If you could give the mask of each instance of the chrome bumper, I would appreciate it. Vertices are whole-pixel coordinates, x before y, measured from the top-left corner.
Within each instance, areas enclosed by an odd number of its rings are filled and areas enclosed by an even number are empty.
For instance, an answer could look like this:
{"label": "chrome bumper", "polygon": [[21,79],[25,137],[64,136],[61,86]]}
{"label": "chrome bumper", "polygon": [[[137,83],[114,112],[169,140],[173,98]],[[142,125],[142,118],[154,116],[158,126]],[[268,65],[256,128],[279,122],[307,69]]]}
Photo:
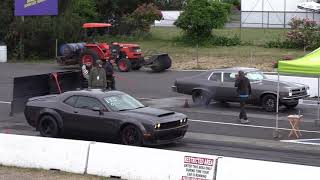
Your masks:
{"label": "chrome bumper", "polygon": [[285,97],[281,99],[285,101],[290,100],[296,100],[305,98],[311,96],[307,94],[307,95],[296,96],[286,97]]}

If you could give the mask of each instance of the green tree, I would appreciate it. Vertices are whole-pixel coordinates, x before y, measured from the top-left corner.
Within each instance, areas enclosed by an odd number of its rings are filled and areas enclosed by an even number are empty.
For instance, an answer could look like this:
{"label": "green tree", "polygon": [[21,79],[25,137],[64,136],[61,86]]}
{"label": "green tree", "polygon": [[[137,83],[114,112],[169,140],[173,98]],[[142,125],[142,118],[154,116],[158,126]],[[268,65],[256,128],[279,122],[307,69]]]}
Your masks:
{"label": "green tree", "polygon": [[125,23],[127,27],[131,27],[128,29],[131,30],[127,33],[135,33],[140,35],[143,34],[150,32],[150,27],[154,22],[156,20],[161,20],[163,16],[162,15],[161,11],[159,10],[157,6],[156,6],[152,3],[148,4],[145,4],[141,5],[131,14],[127,17],[123,19],[125,19]]}
{"label": "green tree", "polygon": [[182,10],[183,6],[184,5],[186,0],[155,0],[155,4],[162,10]]}
{"label": "green tree", "polygon": [[1,11],[0,12],[0,41],[4,41],[6,36],[9,29],[9,25],[10,25],[14,18],[13,13],[14,9],[13,8],[13,0],[2,0],[1,4],[0,2],[0,7]]}
{"label": "green tree", "polygon": [[[25,51],[25,57],[53,57],[55,53],[55,39],[57,38],[61,43],[82,41],[83,35],[82,23],[90,21],[94,21],[97,15],[96,10],[96,5],[95,1],[89,0],[59,0],[59,16],[30,16],[23,18],[25,19],[24,23],[21,22],[21,18],[12,18],[8,24],[8,28],[5,32],[6,41],[9,47],[9,55],[16,57],[19,51],[21,33],[24,33],[23,42]],[[13,0],[5,0],[10,2],[9,6],[13,6]],[[13,16],[13,10],[10,14]]]}
{"label": "green tree", "polygon": [[181,14],[178,19],[174,24],[185,31],[186,35],[191,36],[195,38],[200,38],[207,37],[211,36],[212,29],[216,28],[220,28],[224,26],[224,25],[228,20],[229,13],[231,8],[229,4],[214,1],[202,0],[187,0],[186,4]]}
{"label": "green tree", "polygon": [[127,34],[131,32],[134,32],[135,30],[128,26],[128,19],[127,19],[139,6],[139,5],[152,3],[155,1],[153,0],[101,0],[97,1],[97,11],[99,15],[99,20],[103,22],[108,22],[112,24],[113,26],[111,29],[111,33],[116,34]]}

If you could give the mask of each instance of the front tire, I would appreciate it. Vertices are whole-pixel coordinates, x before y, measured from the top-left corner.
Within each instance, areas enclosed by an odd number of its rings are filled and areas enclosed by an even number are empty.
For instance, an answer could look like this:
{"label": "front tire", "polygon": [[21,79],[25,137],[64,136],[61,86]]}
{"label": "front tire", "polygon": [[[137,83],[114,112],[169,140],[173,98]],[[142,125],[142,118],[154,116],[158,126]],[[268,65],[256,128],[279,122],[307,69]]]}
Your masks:
{"label": "front tire", "polygon": [[192,99],[194,103],[194,104],[203,106],[206,105],[206,106],[209,105],[211,100],[208,94],[209,93],[207,93],[203,91],[197,91],[199,90],[195,91],[192,94]]}
{"label": "front tire", "polygon": [[133,125],[127,125],[121,132],[121,140],[124,145],[141,146],[143,142],[142,135],[141,131],[135,126]]}
{"label": "front tire", "polygon": [[131,69],[131,62],[127,59],[120,59],[117,63],[118,68],[120,72],[129,72]]}
{"label": "front tire", "polygon": [[60,132],[59,127],[57,123],[56,119],[51,116],[47,115],[46,115],[42,117],[39,122],[39,129],[41,136],[46,137],[50,137],[54,138],[59,136]]}
{"label": "front tire", "polygon": [[262,105],[264,109],[268,112],[275,112],[276,110],[277,103],[277,99],[275,95],[269,94],[264,96],[263,95],[262,101]]}

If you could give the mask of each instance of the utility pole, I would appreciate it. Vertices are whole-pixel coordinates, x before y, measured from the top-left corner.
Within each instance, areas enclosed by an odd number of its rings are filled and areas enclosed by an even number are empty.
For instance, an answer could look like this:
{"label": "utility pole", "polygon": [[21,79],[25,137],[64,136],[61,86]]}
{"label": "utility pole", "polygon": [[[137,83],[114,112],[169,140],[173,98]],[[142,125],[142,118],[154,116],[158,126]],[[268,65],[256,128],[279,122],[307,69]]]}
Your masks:
{"label": "utility pole", "polygon": [[24,61],[24,16],[21,16],[21,20],[22,24],[20,30],[21,30],[20,35],[20,57],[21,61]]}

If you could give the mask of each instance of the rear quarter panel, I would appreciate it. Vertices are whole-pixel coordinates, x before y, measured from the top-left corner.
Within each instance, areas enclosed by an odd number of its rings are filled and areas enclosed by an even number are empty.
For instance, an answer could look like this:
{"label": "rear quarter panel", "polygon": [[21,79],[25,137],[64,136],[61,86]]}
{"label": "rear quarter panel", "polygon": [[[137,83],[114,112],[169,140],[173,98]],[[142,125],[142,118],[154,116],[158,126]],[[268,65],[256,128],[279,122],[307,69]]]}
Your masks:
{"label": "rear quarter panel", "polygon": [[177,92],[179,93],[191,95],[193,90],[196,88],[199,88],[210,89],[212,85],[212,82],[208,80],[209,73],[202,73],[202,74],[194,76],[178,79],[176,80],[175,85],[177,88]]}
{"label": "rear quarter panel", "polygon": [[47,109],[56,109],[57,103],[56,101],[31,101],[27,102],[25,107],[24,114],[27,121],[29,125],[30,125],[33,127],[37,127],[38,121],[40,117],[46,108]]}

